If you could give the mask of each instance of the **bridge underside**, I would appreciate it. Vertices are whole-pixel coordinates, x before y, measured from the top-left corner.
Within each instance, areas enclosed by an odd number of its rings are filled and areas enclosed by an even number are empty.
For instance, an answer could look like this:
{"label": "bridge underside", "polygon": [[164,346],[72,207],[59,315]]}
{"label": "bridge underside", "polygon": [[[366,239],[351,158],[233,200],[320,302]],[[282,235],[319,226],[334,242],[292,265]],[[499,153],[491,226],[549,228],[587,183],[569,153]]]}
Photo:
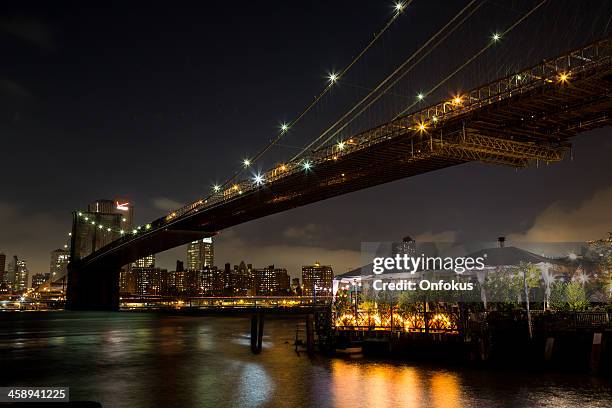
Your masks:
{"label": "bridge underside", "polygon": [[[110,279],[101,286],[114,285],[116,272],[119,267],[149,254],[163,251],[251,220],[373,186],[473,161],[523,167],[535,162],[549,163],[561,160],[570,148],[569,139],[582,132],[611,124],[612,64],[608,61],[605,65],[583,71],[572,77],[568,84],[552,83],[515,93],[503,98],[491,98],[478,102],[476,108],[446,119],[442,123],[418,130],[415,125],[402,118],[366,132],[370,141],[367,146],[317,163],[310,171],[295,172],[224,202],[183,215],[174,220],[135,237],[123,237],[72,266],[69,281],[80,282],[87,288],[69,282],[69,307],[78,308],[87,303],[76,292],[93,293],[100,280]],[[114,308],[118,306],[118,297],[110,295],[94,304]],[[90,279],[82,280],[80,275],[95,275]],[[364,135],[356,135],[357,140]]]}

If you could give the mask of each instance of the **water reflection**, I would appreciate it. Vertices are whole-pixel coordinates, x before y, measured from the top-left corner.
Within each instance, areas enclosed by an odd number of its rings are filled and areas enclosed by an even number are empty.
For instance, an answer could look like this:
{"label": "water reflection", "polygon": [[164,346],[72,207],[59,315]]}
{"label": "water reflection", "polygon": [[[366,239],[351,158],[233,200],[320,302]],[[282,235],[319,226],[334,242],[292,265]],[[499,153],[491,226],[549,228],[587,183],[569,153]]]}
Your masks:
{"label": "water reflection", "polygon": [[609,381],[581,376],[498,372],[460,368],[434,367],[397,362],[383,362],[364,359],[336,359],[295,353],[292,345],[296,328],[295,320],[266,320],[264,350],[259,356],[250,353],[249,319],[204,317],[178,317],[149,314],[109,313],[50,313],[45,315],[25,314],[3,314],[0,318],[0,362],[11,370],[0,370],[0,385],[27,385],[70,386],[72,398],[101,401],[105,407],[268,407],[403,407],[521,406],[579,406],[584,407],[611,406],[612,393]]}
{"label": "water reflection", "polygon": [[334,406],[341,408],[351,408],[364,405],[370,407],[386,407],[390,404],[399,406],[452,408],[460,406],[461,396],[461,385],[457,374],[441,371],[420,373],[415,367],[376,363],[350,362],[339,360],[332,360],[332,377],[334,393]]}

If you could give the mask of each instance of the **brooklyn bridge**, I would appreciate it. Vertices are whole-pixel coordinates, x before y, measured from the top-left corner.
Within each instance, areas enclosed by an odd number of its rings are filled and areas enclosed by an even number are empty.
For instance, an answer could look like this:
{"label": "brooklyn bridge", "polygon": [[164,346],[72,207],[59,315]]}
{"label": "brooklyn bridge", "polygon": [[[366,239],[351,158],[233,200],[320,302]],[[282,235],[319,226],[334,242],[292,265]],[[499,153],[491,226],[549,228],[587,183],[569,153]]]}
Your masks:
{"label": "brooklyn bridge", "polygon": [[[148,255],[188,243],[200,238],[210,237],[229,227],[294,208],[392,181],[470,162],[481,162],[518,168],[557,162],[572,154],[572,137],[581,133],[610,124],[612,80],[612,39],[603,38],[464,92],[457,93],[434,104],[413,110],[409,107],[391,120],[365,131],[344,138],[314,138],[309,146],[293,158],[247,178],[240,171],[220,185],[216,185],[211,193],[146,224],[129,231],[107,229],[113,239],[111,243],[79,259],[73,252],[68,272],[67,309],[117,309],[119,305],[119,272],[122,266]],[[71,249],[75,248],[76,228],[99,228],[104,234],[107,227],[91,222],[84,213],[74,211]],[[245,160],[244,167],[250,166],[259,156]],[[330,77],[330,86],[343,77],[334,75]],[[288,129],[284,124],[280,135]]]}

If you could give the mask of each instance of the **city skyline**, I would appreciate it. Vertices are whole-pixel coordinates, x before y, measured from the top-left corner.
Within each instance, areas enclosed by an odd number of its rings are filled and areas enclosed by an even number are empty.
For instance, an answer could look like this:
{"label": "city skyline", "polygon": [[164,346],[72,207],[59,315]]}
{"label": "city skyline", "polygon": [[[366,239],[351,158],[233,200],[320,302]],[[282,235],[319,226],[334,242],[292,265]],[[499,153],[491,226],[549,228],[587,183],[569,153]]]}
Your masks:
{"label": "city skyline", "polygon": [[[146,75],[126,77],[121,65],[110,64],[94,85],[85,72],[105,61],[97,55],[117,55],[131,67],[138,66],[138,60],[111,46],[125,43],[134,48],[144,45],[142,35],[155,33],[155,21],[166,18],[162,9],[151,9],[152,22],[143,25],[139,33],[130,30],[130,17],[139,11],[128,7],[124,19],[118,20],[113,32],[101,37],[95,28],[104,24],[104,16],[85,13],[79,21],[67,21],[50,8],[7,8],[6,14],[17,21],[25,15],[32,26],[2,24],[2,44],[13,58],[0,84],[4,120],[7,151],[30,152],[31,166],[19,166],[19,155],[5,157],[2,167],[23,169],[12,173],[0,202],[0,248],[8,257],[16,254],[27,261],[32,273],[46,272],[49,251],[62,247],[70,224],[70,213],[97,198],[122,196],[134,203],[137,223],[145,223],[205,193],[263,144],[281,122],[294,114],[321,84],[331,70],[338,68],[363,42],[369,27],[378,28],[380,21],[372,21],[372,14],[384,20],[392,11],[375,4],[359,4],[346,8],[337,3],[325,8],[325,13],[345,17],[340,21],[321,18],[321,8],[303,7],[301,25],[317,24],[325,34],[311,39],[278,17],[286,14],[285,6],[244,6],[237,15],[231,6],[215,5],[214,14],[229,15],[256,37],[242,44],[240,34],[230,34],[203,54],[187,53],[215,31],[209,26],[187,34],[180,30],[183,19],[163,20],[172,33],[162,47],[139,49],[153,63]],[[577,241],[605,236],[612,206],[611,156],[612,144],[605,128],[575,138],[572,160],[518,171],[476,163],[450,168],[339,197],[228,229],[217,236],[217,258],[236,264],[243,260],[264,266],[272,262],[285,265],[293,276],[302,264],[317,260],[337,267],[338,273],[358,266],[360,241],[393,241],[409,233],[420,241],[466,239],[493,240],[500,234],[511,240],[525,238]],[[259,81],[244,83],[239,55],[248,55],[255,43],[267,57],[288,46],[297,41],[305,52],[289,54],[282,70],[266,58],[253,58],[249,77]],[[447,10],[435,5],[420,5],[420,11],[443,21],[460,6],[452,3]],[[75,175],[78,189],[63,181],[71,167],[89,166],[99,176]],[[158,255],[158,263],[169,269],[184,252],[182,247]],[[215,105],[201,99],[209,93],[223,96],[224,112],[217,116]],[[117,84],[129,93],[122,104],[111,104],[120,95],[106,85]],[[248,17],[254,15],[275,29],[258,30]],[[249,129],[232,120],[235,113],[248,113]],[[33,66],[46,68],[36,82],[29,77]],[[231,77],[221,84],[204,84],[202,78]],[[596,35],[571,37],[571,45],[578,45]],[[45,154],[52,138],[58,154],[52,158]],[[72,145],[96,154],[69,154]],[[158,72],[166,84],[162,90],[153,91],[160,79],[151,73]],[[406,26],[422,24],[408,12]],[[74,101],[81,99],[91,108],[85,113]],[[215,63],[226,58],[230,61],[221,72]],[[74,59],[86,48],[93,53],[86,58]],[[416,38],[402,47],[409,51],[419,42]],[[417,216],[425,206],[432,212],[430,217]],[[285,27],[288,37],[280,38],[274,34]],[[77,69],[64,72],[58,68],[62,63]],[[54,179],[52,183],[38,177],[42,173]],[[183,44],[177,61],[175,44]],[[306,123],[303,132],[312,131],[314,125]],[[272,254],[281,253],[284,259],[270,259]],[[395,51],[391,57],[403,57],[405,52]],[[108,141],[98,152],[98,140]],[[219,140],[201,135],[220,134]],[[257,103],[265,90],[265,104]],[[502,41],[499,47],[510,46],[511,41]],[[52,197],[41,206],[40,197]],[[187,10],[180,17],[191,21]],[[168,135],[178,142],[167,144]],[[56,106],[70,107],[58,113]],[[357,25],[361,34],[352,36]],[[78,7],[66,12],[78,13]],[[385,210],[371,211],[383,205]],[[174,180],[186,177],[181,184]]]}

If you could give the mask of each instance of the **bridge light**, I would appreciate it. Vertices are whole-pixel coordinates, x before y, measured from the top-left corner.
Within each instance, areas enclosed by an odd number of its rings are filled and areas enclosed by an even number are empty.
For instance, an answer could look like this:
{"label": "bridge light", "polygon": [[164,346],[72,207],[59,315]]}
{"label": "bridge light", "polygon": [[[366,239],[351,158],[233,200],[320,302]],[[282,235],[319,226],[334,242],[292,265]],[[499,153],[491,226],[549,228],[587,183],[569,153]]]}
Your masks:
{"label": "bridge light", "polygon": [[516,78],[518,81],[522,80],[522,76],[521,75],[517,75]]}
{"label": "bridge light", "polygon": [[405,6],[405,4],[401,1],[399,1],[395,3],[395,9],[398,13],[402,12]]}
{"label": "bridge light", "polygon": [[264,183],[264,177],[259,174],[257,174],[253,179],[256,185],[260,185]]}
{"label": "bridge light", "polygon": [[432,119],[433,122],[437,122],[438,121],[438,117],[437,116],[433,116]]}
{"label": "bridge light", "polygon": [[124,230],[120,230],[120,234],[122,235],[126,232]]}
{"label": "bridge light", "polygon": [[91,224],[94,225],[95,225],[95,221],[91,221]]}
{"label": "bridge light", "polygon": [[149,224],[147,224],[146,227],[147,230],[151,229],[151,225]]}
{"label": "bridge light", "polygon": [[337,146],[339,150],[343,150],[345,146],[345,142],[342,141],[338,143]]}
{"label": "bridge light", "polygon": [[244,159],[243,161],[243,165],[246,167],[250,166],[251,162],[249,159]]}
{"label": "bridge light", "polygon": [[285,171],[287,169],[286,164],[285,166],[284,164],[280,166],[280,170],[283,171]]}
{"label": "bridge light", "polygon": [[132,234],[137,234],[138,232],[137,228],[136,230],[135,228],[132,232],[134,233]]}
{"label": "bridge light", "polygon": [[111,228],[107,228],[107,231],[110,232],[111,232]]}
{"label": "bridge light", "polygon": [[497,42],[501,39],[501,35],[498,33],[494,33],[491,38],[492,38],[493,42]]}
{"label": "bridge light", "polygon": [[335,83],[338,79],[339,78],[338,74],[331,72],[328,77],[330,84],[331,84]]}
{"label": "bridge light", "polygon": [[234,184],[232,187],[233,190],[238,190],[238,185]]}
{"label": "bridge light", "polygon": [[421,101],[423,100],[425,96],[421,93],[417,94],[417,98],[420,102]]}
{"label": "bridge light", "polygon": [[280,127],[280,128],[283,133],[287,131],[288,131],[289,127],[290,126],[286,123],[282,123]]}
{"label": "bridge light", "polygon": [[427,128],[426,124],[423,122],[422,122],[418,124],[418,129],[420,132],[424,132]]}
{"label": "bridge light", "polygon": [[64,248],[67,248],[69,246],[66,244],[64,244]]}
{"label": "bridge light", "polygon": [[122,218],[122,222],[126,222],[128,220],[126,218]]}
{"label": "bridge light", "polygon": [[312,168],[312,164],[308,161],[305,161],[302,165],[304,170],[307,171],[308,171]]}
{"label": "bridge light", "polygon": [[216,193],[217,192],[219,191],[221,187],[219,185],[215,184],[213,187],[213,189]]}
{"label": "bridge light", "polygon": [[569,74],[563,72],[558,75],[558,82],[559,82],[563,84],[569,82]]}
{"label": "bridge light", "polygon": [[454,97],[452,103],[456,105],[458,105],[462,103],[462,99],[460,95]]}
{"label": "bridge light", "polygon": [[90,218],[86,217],[84,219],[85,221],[89,221],[87,220]]}
{"label": "bridge light", "polygon": [[78,216],[81,217],[83,215],[82,212],[78,212]]}
{"label": "bridge light", "polygon": [[104,227],[101,223],[98,227],[99,229],[103,229]]}
{"label": "bridge light", "polygon": [[69,231],[68,236],[72,236],[72,233],[70,232]]}

